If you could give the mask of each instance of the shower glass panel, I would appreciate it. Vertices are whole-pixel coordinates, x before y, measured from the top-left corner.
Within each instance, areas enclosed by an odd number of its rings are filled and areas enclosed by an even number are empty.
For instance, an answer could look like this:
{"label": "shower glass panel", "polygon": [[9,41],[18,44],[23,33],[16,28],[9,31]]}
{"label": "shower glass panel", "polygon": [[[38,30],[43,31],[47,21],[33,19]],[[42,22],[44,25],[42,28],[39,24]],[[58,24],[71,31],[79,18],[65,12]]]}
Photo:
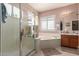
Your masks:
{"label": "shower glass panel", "polygon": [[[20,42],[20,35],[19,34],[20,34],[20,30],[19,27],[21,26],[19,25],[19,19],[20,19],[20,9],[19,9],[19,4],[18,3],[16,4],[16,3],[12,3],[12,4],[4,3],[3,5],[6,7],[4,8],[6,12],[5,13],[6,13],[6,18],[4,19],[2,18],[2,21],[1,21],[1,54],[2,56],[19,56],[19,42]],[[1,13],[2,11],[0,11]],[[3,16],[2,16],[3,17]]]}
{"label": "shower glass panel", "polygon": [[[32,14],[31,13],[31,12],[32,11],[28,12],[29,11],[26,6],[28,5],[26,4],[21,4],[21,54],[22,56],[30,54],[34,49],[34,43],[33,32],[33,28],[34,20],[33,22],[34,18]],[[26,7],[26,8],[25,9],[25,7]]]}
{"label": "shower glass panel", "polygon": [[1,55],[1,3],[0,5],[0,57]]}

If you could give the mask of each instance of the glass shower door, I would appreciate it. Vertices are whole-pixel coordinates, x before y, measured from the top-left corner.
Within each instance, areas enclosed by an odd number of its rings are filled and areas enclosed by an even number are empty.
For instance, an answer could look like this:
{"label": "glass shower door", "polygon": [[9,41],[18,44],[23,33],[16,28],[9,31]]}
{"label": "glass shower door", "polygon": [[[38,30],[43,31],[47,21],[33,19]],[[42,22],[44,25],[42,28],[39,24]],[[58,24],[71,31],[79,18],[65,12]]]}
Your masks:
{"label": "glass shower door", "polygon": [[[33,38],[33,26],[32,27],[33,19],[32,16],[29,16],[29,13],[28,12],[29,10],[27,10],[27,8],[25,8],[27,6],[27,4],[21,4],[21,16],[23,17],[21,18],[21,55],[24,56],[30,54],[34,50],[34,43],[35,43],[34,38]],[[30,17],[30,18],[29,18]]]}
{"label": "glass shower door", "polygon": [[[19,33],[20,35],[19,26],[19,21],[20,15],[19,4],[11,3],[13,4],[4,3],[3,5],[2,3],[3,9],[5,11],[0,11],[1,12],[5,12],[4,13],[4,15],[2,15],[1,28],[1,55],[4,56],[19,56],[19,47],[20,37]],[[5,17],[5,18],[2,17],[6,16]],[[2,14],[3,14],[3,13],[2,13]]]}
{"label": "glass shower door", "polygon": [[[2,16],[1,12],[0,13],[0,57],[1,55],[1,18],[2,20],[1,16],[2,18],[1,14]],[[0,11],[1,11],[1,3],[0,5]]]}

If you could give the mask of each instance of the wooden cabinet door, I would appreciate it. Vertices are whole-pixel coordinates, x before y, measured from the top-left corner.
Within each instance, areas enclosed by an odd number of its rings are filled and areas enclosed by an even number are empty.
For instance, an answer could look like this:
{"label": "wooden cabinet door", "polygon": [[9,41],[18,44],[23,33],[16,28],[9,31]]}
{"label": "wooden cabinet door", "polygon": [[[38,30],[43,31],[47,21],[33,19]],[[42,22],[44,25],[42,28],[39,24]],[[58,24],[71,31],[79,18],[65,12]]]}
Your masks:
{"label": "wooden cabinet door", "polygon": [[61,46],[69,46],[69,38],[66,36],[62,35],[61,38]]}
{"label": "wooden cabinet door", "polygon": [[74,48],[78,48],[78,36],[70,36],[69,43],[70,41],[69,46],[69,47]]}

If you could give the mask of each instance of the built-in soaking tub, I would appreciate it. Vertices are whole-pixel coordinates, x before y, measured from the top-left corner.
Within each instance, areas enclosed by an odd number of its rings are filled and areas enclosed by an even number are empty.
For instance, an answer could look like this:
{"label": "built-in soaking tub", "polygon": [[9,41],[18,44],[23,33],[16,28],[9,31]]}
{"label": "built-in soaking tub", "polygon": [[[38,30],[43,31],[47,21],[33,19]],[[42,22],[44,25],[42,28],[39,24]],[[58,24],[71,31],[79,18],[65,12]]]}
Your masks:
{"label": "built-in soaking tub", "polygon": [[42,34],[38,37],[40,38],[37,38],[36,43],[36,47],[38,50],[44,48],[53,48],[60,47],[60,40],[61,36],[59,34],[55,35],[56,34],[52,35],[54,34],[50,35],[52,34],[45,35],[47,34],[43,35]]}

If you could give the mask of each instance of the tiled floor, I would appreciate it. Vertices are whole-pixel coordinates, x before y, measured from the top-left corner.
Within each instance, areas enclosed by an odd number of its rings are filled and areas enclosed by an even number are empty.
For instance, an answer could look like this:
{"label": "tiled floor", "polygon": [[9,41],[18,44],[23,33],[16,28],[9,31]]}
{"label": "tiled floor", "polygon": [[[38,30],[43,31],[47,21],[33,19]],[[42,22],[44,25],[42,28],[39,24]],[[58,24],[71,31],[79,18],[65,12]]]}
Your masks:
{"label": "tiled floor", "polygon": [[42,49],[31,56],[79,56],[79,49],[76,49],[64,47],[60,47],[58,48],[48,48]]}

